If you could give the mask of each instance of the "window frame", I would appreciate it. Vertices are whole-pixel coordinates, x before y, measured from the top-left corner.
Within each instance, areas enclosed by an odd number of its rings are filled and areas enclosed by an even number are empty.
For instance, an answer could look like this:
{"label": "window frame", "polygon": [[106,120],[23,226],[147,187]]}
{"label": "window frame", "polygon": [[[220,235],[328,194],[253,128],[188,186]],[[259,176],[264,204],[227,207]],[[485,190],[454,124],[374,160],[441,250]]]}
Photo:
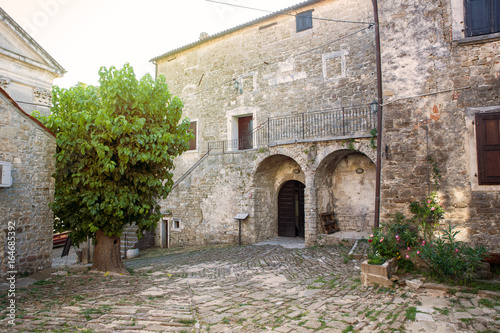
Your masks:
{"label": "window frame", "polygon": [[465,122],[467,131],[466,138],[466,144],[469,163],[469,183],[472,192],[493,192],[500,191],[500,185],[479,185],[478,168],[477,139],[475,118],[476,114],[484,114],[484,115],[492,113],[500,112],[500,105],[493,105],[495,106],[479,107],[469,107],[465,109]]}
{"label": "window frame", "polygon": [[[193,123],[195,124],[194,135],[195,137],[191,140],[189,142],[189,147],[187,151],[188,152],[194,152],[198,151],[198,120],[196,119],[192,120],[190,120],[190,126],[189,130],[191,130],[191,127]],[[191,143],[194,142],[194,149],[191,149]]]}
{"label": "window frame", "polygon": [[486,152],[493,152],[500,151],[500,143],[497,145],[488,145],[485,141],[485,132],[486,130],[485,121],[488,120],[496,119],[498,123],[499,127],[497,135],[500,137],[500,111],[495,112],[483,113],[476,113],[474,123],[475,121],[477,164],[478,185],[500,185],[500,176],[491,176],[487,175],[485,171],[486,165]]}

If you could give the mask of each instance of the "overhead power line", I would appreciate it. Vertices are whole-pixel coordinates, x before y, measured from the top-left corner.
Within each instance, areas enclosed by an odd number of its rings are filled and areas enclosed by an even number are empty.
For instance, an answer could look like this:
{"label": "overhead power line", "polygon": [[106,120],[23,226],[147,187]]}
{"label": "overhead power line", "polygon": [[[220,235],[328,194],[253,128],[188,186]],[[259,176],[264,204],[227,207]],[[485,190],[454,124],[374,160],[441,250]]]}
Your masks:
{"label": "overhead power line", "polygon": [[[307,53],[315,51],[329,45],[350,37],[363,31],[371,28],[372,26],[370,23],[368,26],[336,39],[329,42],[321,45],[299,53],[270,62],[264,62],[264,64],[255,67],[248,71],[255,71],[260,69],[260,68],[275,64],[289,59],[294,58]],[[202,93],[228,84],[232,84],[235,78],[230,79],[232,80],[227,80],[221,83],[192,94],[193,95],[197,95]]]}
{"label": "overhead power line", "polygon": [[[291,16],[295,17],[298,15],[283,12],[266,10],[262,9],[245,6],[234,4],[227,3],[219,1],[211,0],[205,0],[205,1],[224,5],[241,8],[246,9],[263,12],[270,13],[275,13],[279,15]],[[373,25],[374,23],[375,22],[353,21],[345,20],[331,19],[315,17],[313,15],[312,19],[315,20],[319,20],[326,21],[343,23],[362,24],[366,24]]]}

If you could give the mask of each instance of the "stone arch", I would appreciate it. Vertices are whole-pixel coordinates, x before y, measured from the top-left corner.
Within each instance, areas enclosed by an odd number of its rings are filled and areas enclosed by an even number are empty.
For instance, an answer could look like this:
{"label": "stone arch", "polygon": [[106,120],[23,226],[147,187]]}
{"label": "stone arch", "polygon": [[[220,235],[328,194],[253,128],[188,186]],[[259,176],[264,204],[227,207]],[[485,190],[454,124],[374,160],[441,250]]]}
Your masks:
{"label": "stone arch", "polygon": [[255,197],[254,200],[254,216],[256,240],[258,241],[267,239],[278,236],[278,194],[282,185],[288,181],[293,180],[306,184],[304,172],[298,163],[292,158],[285,155],[278,154],[269,156],[262,160],[257,167],[254,178]]}
{"label": "stone arch", "polygon": [[[376,170],[375,163],[364,153],[357,151],[343,149],[332,152],[328,155],[319,163],[314,181],[314,185],[317,190],[317,207],[319,213],[326,212],[334,212],[339,223],[340,231],[367,231],[371,230],[373,226],[375,194]],[[322,230],[319,225],[317,230]]]}

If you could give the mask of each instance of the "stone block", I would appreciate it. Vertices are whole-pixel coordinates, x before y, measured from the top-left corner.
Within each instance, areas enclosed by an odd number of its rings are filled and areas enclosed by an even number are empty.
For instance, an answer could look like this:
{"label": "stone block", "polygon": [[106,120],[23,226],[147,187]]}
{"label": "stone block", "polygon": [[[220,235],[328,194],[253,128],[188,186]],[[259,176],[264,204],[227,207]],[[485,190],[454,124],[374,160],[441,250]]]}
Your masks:
{"label": "stone block", "polygon": [[393,285],[393,283],[390,279],[395,272],[397,268],[397,259],[392,259],[387,261],[381,265],[374,265],[368,264],[368,261],[364,261],[361,265],[361,280],[362,284],[366,287],[376,285],[380,285],[389,287]]}

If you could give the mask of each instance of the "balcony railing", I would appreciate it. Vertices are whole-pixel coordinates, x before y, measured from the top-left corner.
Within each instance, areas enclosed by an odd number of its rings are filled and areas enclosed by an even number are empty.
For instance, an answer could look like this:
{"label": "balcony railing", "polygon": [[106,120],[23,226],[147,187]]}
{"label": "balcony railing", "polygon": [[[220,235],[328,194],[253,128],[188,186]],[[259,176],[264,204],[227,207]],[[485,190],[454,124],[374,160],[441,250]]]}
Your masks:
{"label": "balcony railing", "polygon": [[371,110],[370,106],[360,106],[358,107],[345,107],[337,109],[326,110],[315,112],[302,113],[294,115],[270,118],[264,123],[259,125],[248,135],[235,140],[215,141],[208,143],[209,153],[246,150],[280,143],[292,140],[304,140],[349,137],[361,135],[369,135],[371,130],[376,127],[376,113]]}

